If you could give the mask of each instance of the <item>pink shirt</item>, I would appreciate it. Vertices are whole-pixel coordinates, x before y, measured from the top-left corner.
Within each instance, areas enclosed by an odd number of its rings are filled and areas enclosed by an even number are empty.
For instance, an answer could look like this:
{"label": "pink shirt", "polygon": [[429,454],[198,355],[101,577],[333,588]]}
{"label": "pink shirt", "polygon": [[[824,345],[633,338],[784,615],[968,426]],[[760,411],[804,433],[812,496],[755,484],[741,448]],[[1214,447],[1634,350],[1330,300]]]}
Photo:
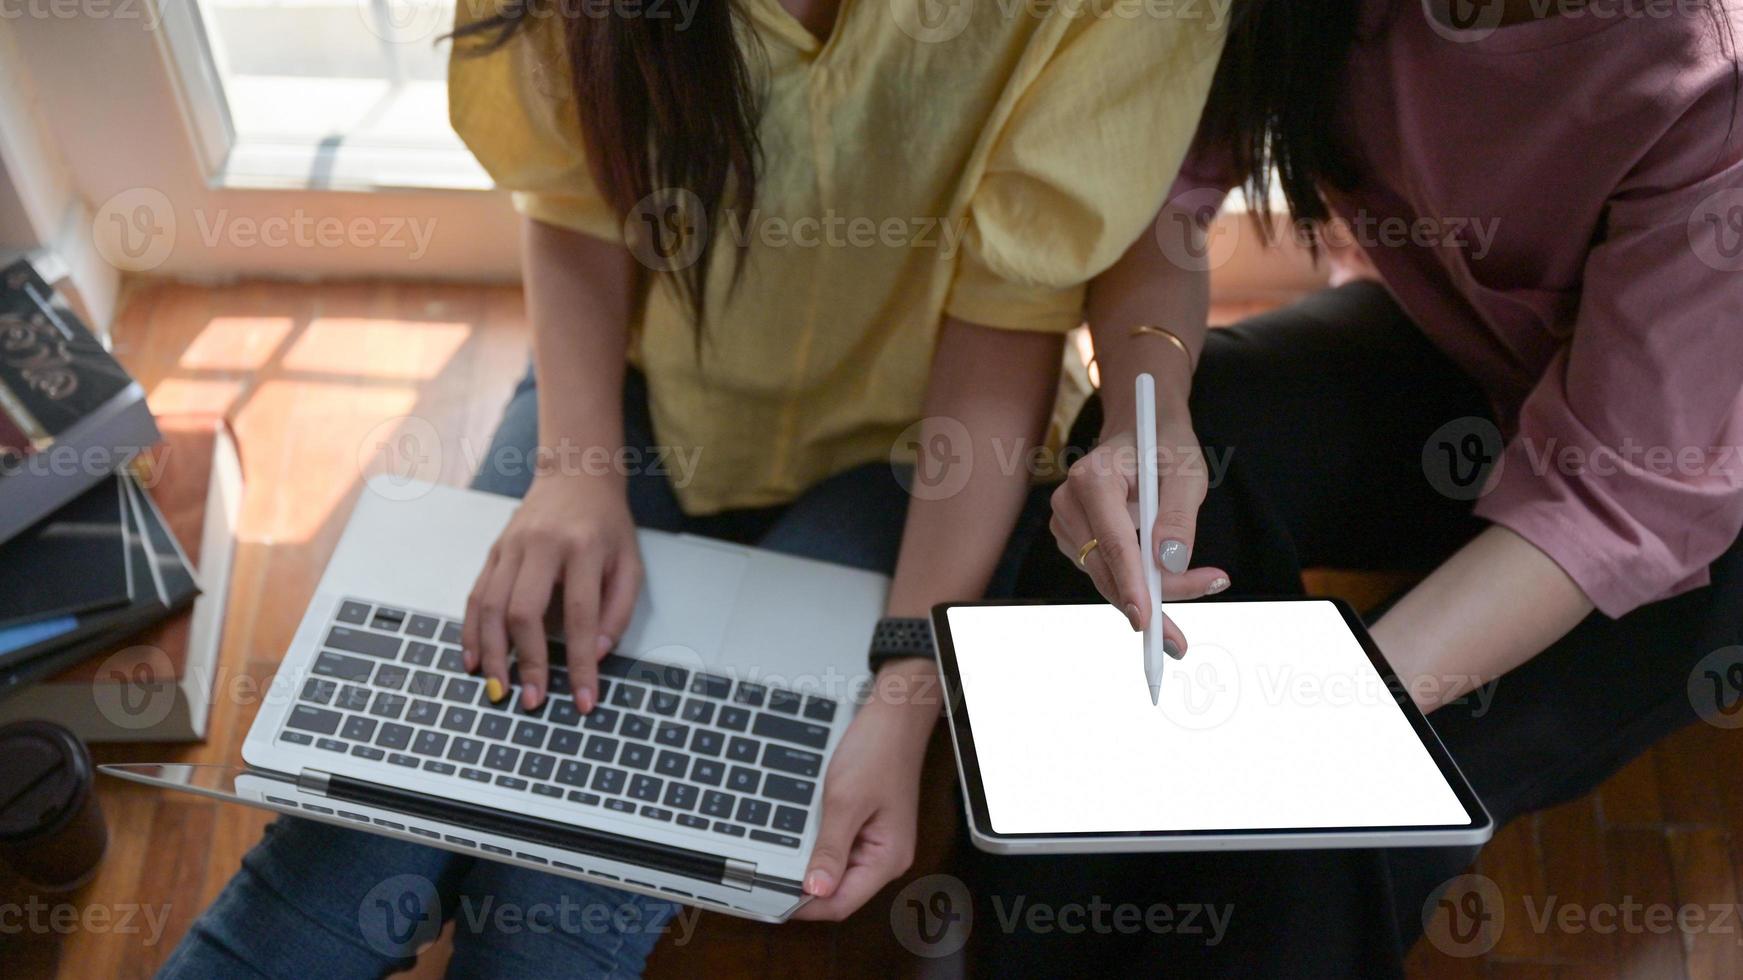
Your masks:
{"label": "pink shirt", "polygon": [[[1490,394],[1508,441],[1497,472],[1476,504],[1477,515],[1518,532],[1556,561],[1610,617],[1707,582],[1707,567],[1743,529],[1743,205],[1743,116],[1734,100],[1732,63],[1718,45],[1715,21],[1685,0],[1662,0],[1631,11],[1595,5],[1585,13],[1449,37],[1424,17],[1422,3],[1368,0],[1364,36],[1353,49],[1344,101],[1346,126],[1363,175],[1352,192],[1326,194],[1394,295],[1424,333]],[[1176,191],[1225,183],[1190,162]],[[1743,15],[1733,14],[1731,27],[1743,42]]]}

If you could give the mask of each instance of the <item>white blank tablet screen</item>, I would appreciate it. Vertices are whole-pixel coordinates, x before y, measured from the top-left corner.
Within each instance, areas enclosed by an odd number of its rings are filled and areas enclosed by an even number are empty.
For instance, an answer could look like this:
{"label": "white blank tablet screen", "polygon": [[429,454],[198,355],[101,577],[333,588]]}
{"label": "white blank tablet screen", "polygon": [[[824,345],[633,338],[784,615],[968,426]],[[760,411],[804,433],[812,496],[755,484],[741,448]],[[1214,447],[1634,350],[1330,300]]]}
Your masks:
{"label": "white blank tablet screen", "polygon": [[947,613],[993,832],[1011,834],[1465,825],[1470,818],[1332,603],[1302,601],[1171,604],[1167,610],[1190,640],[1187,657],[1166,663],[1160,705],[1152,707],[1142,665],[1142,642],[1121,614],[1105,604],[957,607]]}

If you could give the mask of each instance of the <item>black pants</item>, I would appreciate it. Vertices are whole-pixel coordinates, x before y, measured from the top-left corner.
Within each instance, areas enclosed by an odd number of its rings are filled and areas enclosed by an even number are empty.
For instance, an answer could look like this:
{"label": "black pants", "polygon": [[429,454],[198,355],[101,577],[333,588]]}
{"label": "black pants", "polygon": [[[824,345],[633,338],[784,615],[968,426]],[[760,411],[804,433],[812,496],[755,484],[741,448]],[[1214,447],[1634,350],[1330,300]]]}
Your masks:
{"label": "black pants", "polygon": [[[1302,568],[1430,569],[1483,528],[1467,501],[1439,492],[1424,461],[1424,445],[1448,421],[1487,418],[1485,399],[1471,381],[1424,339],[1381,287],[1355,283],[1210,334],[1195,381],[1192,415],[1216,482],[1201,512],[1193,563],[1218,565],[1231,572],[1231,596],[1300,594]],[[967,883],[976,903],[972,935],[975,972],[986,975],[1065,976],[1116,970],[1172,976],[1400,976],[1403,958],[1421,933],[1423,904],[1476,857],[1473,849],[1362,850],[1141,856],[1000,858],[975,852],[965,840]],[[1697,660],[1743,637],[1743,548],[1735,546],[1712,566],[1713,585],[1636,610],[1617,621],[1595,613],[1559,642],[1476,697],[1439,709],[1430,719],[1498,823],[1584,794],[1652,743],[1696,718],[1689,681]],[[1174,927],[1198,904],[1194,932],[1152,927],[1094,930],[1032,929],[1012,916],[1019,896],[1026,907],[1167,906]],[[1095,595],[1087,578],[1053,548],[1035,547],[1023,568],[1018,595],[1061,598]],[[1073,441],[1085,445],[1100,430],[1100,406],[1092,402],[1078,422]],[[1228,922],[1220,937],[1207,931],[1209,909],[1227,910]],[[1227,467],[1218,480],[1216,459],[1225,453]]]}

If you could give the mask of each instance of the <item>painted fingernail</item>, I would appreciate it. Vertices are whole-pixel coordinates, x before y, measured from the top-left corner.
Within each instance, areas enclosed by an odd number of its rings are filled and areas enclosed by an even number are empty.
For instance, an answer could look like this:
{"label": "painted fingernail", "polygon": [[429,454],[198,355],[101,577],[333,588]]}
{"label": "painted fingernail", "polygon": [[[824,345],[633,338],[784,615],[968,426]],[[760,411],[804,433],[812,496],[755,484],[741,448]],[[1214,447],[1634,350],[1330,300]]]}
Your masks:
{"label": "painted fingernail", "polygon": [[1188,565],[1188,551],[1184,542],[1174,539],[1164,540],[1159,548],[1158,558],[1165,570],[1175,574],[1180,574],[1186,572]]}
{"label": "painted fingernail", "polygon": [[833,889],[833,878],[828,872],[822,869],[814,869],[807,874],[804,884],[804,889],[806,893],[815,897],[826,897]]}
{"label": "painted fingernail", "polygon": [[1172,639],[1165,639],[1163,644],[1164,652],[1172,658],[1178,660],[1183,658],[1184,653]]}
{"label": "painted fingernail", "polygon": [[1129,603],[1124,606],[1124,610],[1127,615],[1133,630],[1136,632],[1141,630],[1138,607],[1135,604]]}
{"label": "painted fingernail", "polygon": [[536,707],[540,702],[542,695],[542,687],[536,684],[526,684],[523,688],[522,704],[529,709]]}
{"label": "painted fingernail", "polygon": [[1208,585],[1207,594],[1216,594],[1226,590],[1231,583],[1227,577],[1217,577]]}
{"label": "painted fingernail", "polygon": [[575,692],[575,700],[579,709],[583,714],[591,712],[595,704],[595,696],[592,688],[583,688]]}
{"label": "painted fingernail", "polygon": [[615,644],[615,640],[609,635],[601,633],[597,639],[597,649],[600,654],[609,653]]}
{"label": "painted fingernail", "polygon": [[485,687],[487,698],[493,703],[499,702],[505,697],[507,693],[501,681],[496,678],[492,677],[487,679]]}

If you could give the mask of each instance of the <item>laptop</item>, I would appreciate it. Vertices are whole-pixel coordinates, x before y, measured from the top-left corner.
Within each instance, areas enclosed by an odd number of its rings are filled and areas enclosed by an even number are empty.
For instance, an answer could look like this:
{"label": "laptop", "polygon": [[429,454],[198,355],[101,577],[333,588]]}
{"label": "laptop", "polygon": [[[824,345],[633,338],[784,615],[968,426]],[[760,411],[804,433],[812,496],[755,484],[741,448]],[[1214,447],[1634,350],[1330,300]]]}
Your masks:
{"label": "laptop", "polygon": [[829,760],[869,683],[864,649],[883,608],[888,582],[882,575],[688,535],[638,531],[646,577],[631,626],[600,666],[599,706],[583,717],[570,697],[562,643],[553,640],[548,700],[533,713],[520,707],[517,687],[499,703],[488,702],[481,677],[464,672],[458,641],[465,600],[478,569],[519,501],[495,495],[377,476],[364,490],[242,747],[244,766],[112,765],[101,768],[112,775],[286,813],[767,922],[785,921],[805,900],[800,885],[820,821],[821,785]]}

